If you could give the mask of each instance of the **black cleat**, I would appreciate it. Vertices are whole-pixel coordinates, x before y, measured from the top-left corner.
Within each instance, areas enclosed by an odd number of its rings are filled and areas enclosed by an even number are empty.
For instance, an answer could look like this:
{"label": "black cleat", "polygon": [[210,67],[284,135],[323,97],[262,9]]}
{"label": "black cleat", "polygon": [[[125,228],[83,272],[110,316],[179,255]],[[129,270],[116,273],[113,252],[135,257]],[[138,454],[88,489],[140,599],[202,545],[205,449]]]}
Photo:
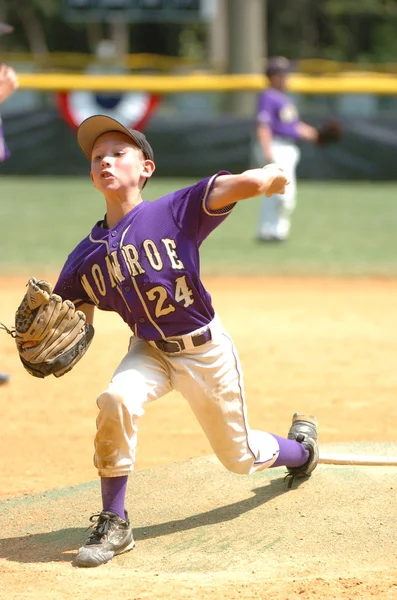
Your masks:
{"label": "black cleat", "polygon": [[309,457],[306,463],[298,467],[287,467],[288,473],[287,477],[296,478],[309,477],[317,465],[319,460],[318,437],[318,429],[316,417],[295,413],[293,417],[292,424],[288,434],[288,439],[294,440],[302,444],[309,452]]}
{"label": "black cleat", "polygon": [[96,567],[106,563],[112,559],[115,555],[123,553],[133,548],[135,544],[130,523],[128,519],[128,515],[126,512],[126,520],[122,519],[112,512],[102,511],[101,513],[95,514],[90,517],[90,521],[95,524],[94,529],[84,545],[79,550],[73,564],[79,567]]}

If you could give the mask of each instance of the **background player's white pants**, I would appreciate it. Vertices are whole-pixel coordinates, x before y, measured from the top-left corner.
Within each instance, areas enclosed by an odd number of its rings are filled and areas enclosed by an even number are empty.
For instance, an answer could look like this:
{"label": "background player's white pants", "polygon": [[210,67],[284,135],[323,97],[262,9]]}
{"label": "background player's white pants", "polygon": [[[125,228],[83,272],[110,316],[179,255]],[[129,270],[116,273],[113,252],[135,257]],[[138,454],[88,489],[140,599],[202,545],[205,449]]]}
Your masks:
{"label": "background player's white pants", "polygon": [[[131,338],[129,351],[116,371],[108,388],[97,400],[98,410],[94,463],[101,477],[114,477],[128,474],[134,467],[139,418],[143,415],[145,404],[162,396],[173,389],[177,390],[186,398],[218,458],[227,469],[238,474],[249,474],[269,467],[274,463],[279,453],[278,443],[269,433],[250,430],[247,419],[242,372],[235,346],[217,318],[210,324],[213,339],[200,347],[191,347],[178,354],[166,354],[147,342],[135,337]],[[190,336],[180,336],[185,340],[190,340]]]}
{"label": "background player's white pants", "polygon": [[[287,238],[289,234],[291,222],[291,215],[296,205],[296,170],[300,157],[300,149],[293,143],[280,138],[274,138],[272,144],[272,152],[275,162],[285,171],[291,183],[286,187],[286,191],[284,195],[273,195],[269,198],[263,196],[261,204],[259,219],[258,237],[262,239],[278,239],[283,240]],[[261,149],[257,143],[255,153],[255,159],[258,166],[264,166],[265,160]]]}

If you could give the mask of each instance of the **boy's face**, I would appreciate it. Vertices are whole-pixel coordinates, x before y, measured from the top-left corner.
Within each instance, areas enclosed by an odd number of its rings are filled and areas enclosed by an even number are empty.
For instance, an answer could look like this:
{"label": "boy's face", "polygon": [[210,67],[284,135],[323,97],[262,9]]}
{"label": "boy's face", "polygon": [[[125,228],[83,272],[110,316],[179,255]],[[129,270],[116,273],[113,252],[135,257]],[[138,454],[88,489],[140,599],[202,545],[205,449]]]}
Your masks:
{"label": "boy's face", "polygon": [[126,135],[120,132],[113,131],[105,133],[98,137],[93,146],[91,158],[91,177],[95,188],[105,194],[110,191],[116,191],[129,188],[142,187],[145,179],[153,173],[154,169],[154,163],[150,160],[145,159],[142,151],[134,145],[132,140]]}
{"label": "boy's face", "polygon": [[273,87],[279,90],[283,91],[286,89],[287,83],[287,79],[288,75],[285,73],[279,72],[281,73],[276,73],[270,76],[270,82]]}

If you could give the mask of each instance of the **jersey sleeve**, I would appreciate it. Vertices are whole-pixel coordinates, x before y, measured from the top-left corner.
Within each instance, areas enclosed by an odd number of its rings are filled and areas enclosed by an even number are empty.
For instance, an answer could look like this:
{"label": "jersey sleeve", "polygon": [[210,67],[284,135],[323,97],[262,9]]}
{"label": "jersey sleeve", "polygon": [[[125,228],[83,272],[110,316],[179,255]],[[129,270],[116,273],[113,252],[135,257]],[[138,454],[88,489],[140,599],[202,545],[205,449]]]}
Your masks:
{"label": "jersey sleeve", "polygon": [[171,206],[173,217],[178,228],[182,231],[189,237],[196,240],[200,243],[221,223],[222,223],[235,206],[235,203],[216,211],[211,211],[208,207],[208,200],[213,189],[216,179],[220,175],[227,175],[231,173],[225,171],[221,171],[211,177],[202,180],[194,185],[177,191],[172,195]]}
{"label": "jersey sleeve", "polygon": [[53,293],[57,294],[64,300],[71,300],[75,305],[77,309],[84,304],[96,305],[88,295],[82,285],[75,265],[71,255],[66,262],[62,269],[54,288]]}

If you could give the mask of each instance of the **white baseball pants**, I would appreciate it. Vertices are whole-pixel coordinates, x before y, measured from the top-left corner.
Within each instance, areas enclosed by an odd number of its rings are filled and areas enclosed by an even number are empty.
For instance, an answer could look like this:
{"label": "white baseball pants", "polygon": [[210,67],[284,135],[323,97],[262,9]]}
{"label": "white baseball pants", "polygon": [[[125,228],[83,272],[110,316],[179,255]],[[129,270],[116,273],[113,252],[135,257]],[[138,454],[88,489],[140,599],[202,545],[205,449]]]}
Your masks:
{"label": "white baseball pants", "polygon": [[[220,462],[230,471],[240,474],[250,474],[270,467],[278,457],[279,449],[276,439],[269,433],[251,430],[248,424],[241,367],[235,346],[216,317],[210,324],[212,340],[199,347],[194,347],[190,340],[191,334],[178,337],[183,339],[186,349],[177,354],[165,353],[150,343],[135,337],[131,338],[128,352],[117,369],[106,391],[99,396],[97,403],[99,410],[95,443],[94,463],[101,477],[113,477],[127,475],[134,467],[139,418],[143,415],[146,403],[157,399],[174,389],[180,392],[188,402]],[[191,333],[201,333],[205,327]]]}
{"label": "white baseball pants", "polygon": [[[273,195],[269,198],[263,196],[260,209],[258,235],[259,239],[274,239],[285,240],[289,235],[291,223],[291,215],[296,205],[296,170],[300,157],[300,150],[294,143],[287,140],[275,137],[272,143],[272,152],[275,163],[284,170],[290,182],[287,187],[284,195]],[[257,144],[255,152],[256,163],[261,166],[265,165],[263,154],[261,148]]]}

